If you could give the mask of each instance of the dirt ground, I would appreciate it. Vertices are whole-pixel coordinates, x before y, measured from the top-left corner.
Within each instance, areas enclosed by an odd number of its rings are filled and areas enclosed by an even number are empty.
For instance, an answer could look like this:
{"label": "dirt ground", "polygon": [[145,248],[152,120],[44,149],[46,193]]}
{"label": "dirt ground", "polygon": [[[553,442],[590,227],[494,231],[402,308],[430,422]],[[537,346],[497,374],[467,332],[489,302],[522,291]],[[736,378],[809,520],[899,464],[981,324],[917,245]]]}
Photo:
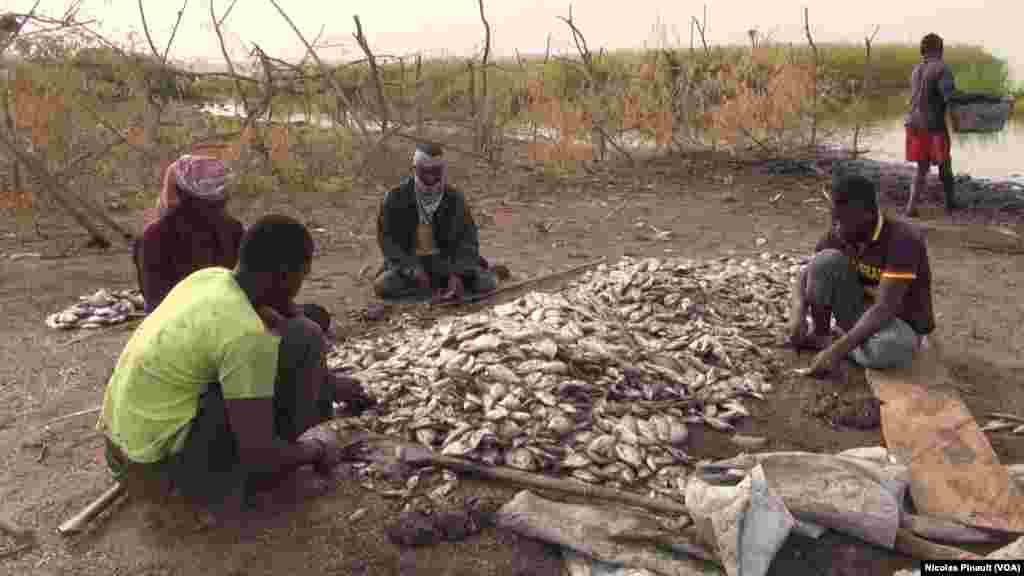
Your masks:
{"label": "dirt ground", "polygon": [[[158,527],[142,508],[126,503],[81,536],[62,538],[55,527],[106,489],[110,482],[92,414],[44,426],[49,420],[99,405],[107,378],[131,332],[130,324],[89,335],[51,331],[42,319],[98,288],[134,288],[135,279],[126,245],[103,253],[84,248],[87,239],[64,218],[54,215],[40,221],[47,239],[39,239],[29,226],[7,219],[0,222],[0,297],[4,317],[0,358],[0,516],[37,533],[37,545],[21,551],[19,542],[0,534],[0,574],[151,575],[208,574],[417,574],[456,575],[557,574],[557,559],[549,548],[491,528],[465,542],[402,550],[388,542],[383,528],[397,513],[397,504],[352,482],[342,482],[328,495],[306,500],[240,528],[198,532]],[[454,165],[454,181],[467,192],[477,211],[484,255],[510,267],[515,279],[556,271],[601,256],[635,255],[709,257],[774,250],[808,251],[828,218],[818,179],[756,176],[750,166],[705,156],[659,160],[640,174],[625,168],[565,178],[513,168],[494,172],[466,161]],[[999,252],[1014,242],[972,218],[946,219],[936,205],[928,205],[921,219],[928,228],[939,329],[969,408],[979,418],[991,410],[1024,414],[1020,351],[1024,343],[1024,306],[1018,296],[1024,273],[1018,256]],[[383,188],[397,180],[406,165],[404,149],[399,160],[375,167],[381,185],[331,197],[295,191],[250,207],[239,216],[248,224],[263,210],[299,215],[315,230],[319,251],[301,300],[321,303],[335,315],[341,337],[381,327],[358,322],[359,313],[371,299],[369,278],[378,263],[372,218]],[[767,450],[833,451],[882,443],[880,431],[829,423],[832,408],[870,395],[862,375],[852,373],[845,383],[809,381],[783,374],[775,391],[744,424],[740,432],[768,437]],[[776,559],[771,574],[888,574],[909,560],[834,534],[815,542],[794,536]],[[692,431],[690,451],[701,458],[727,458],[740,452],[725,436],[702,429]],[[992,443],[1004,464],[1024,462],[1024,438],[993,436]],[[464,480],[458,494],[500,501],[511,497],[513,490]],[[781,348],[776,351],[795,366],[811,359]],[[123,212],[116,217],[139,228],[140,214]],[[41,258],[10,259],[11,253],[41,253]],[[360,507],[369,512],[355,523],[347,519]],[[657,231],[672,231],[666,240]]]}

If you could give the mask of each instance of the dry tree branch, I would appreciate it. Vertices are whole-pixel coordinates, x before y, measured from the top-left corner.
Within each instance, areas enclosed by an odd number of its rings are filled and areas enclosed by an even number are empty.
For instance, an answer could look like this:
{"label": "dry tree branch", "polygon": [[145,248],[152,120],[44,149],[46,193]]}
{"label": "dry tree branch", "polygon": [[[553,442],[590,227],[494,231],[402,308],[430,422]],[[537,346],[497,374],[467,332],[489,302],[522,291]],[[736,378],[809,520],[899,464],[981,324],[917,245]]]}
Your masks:
{"label": "dry tree branch", "polygon": [[222,26],[224,19],[234,6],[235,2],[232,3],[222,19],[218,20],[214,11],[213,0],[210,0],[209,4],[210,8],[210,14],[216,35],[217,35],[222,55],[224,57],[228,71],[234,81],[234,85],[245,110],[247,115],[249,114],[249,105],[247,96],[240,81],[236,78],[236,72],[234,64],[228,52],[222,30]]}
{"label": "dry tree branch", "polygon": [[707,6],[705,3],[704,7],[703,18],[703,22],[697,20],[696,17],[691,17],[691,53],[693,49],[693,31],[695,27],[700,38],[705,54],[706,55],[710,55],[710,49],[706,39]]}
{"label": "dry tree branch", "polygon": [[26,23],[34,18],[37,9],[42,0],[37,0],[27,15],[23,16],[9,14],[7,17],[14,18],[16,25],[13,31],[8,32],[6,37],[0,45],[0,56],[19,38]]}
{"label": "dry tree branch", "polygon": [[381,123],[382,132],[387,130],[390,115],[382,84],[380,72],[376,59],[363,32],[360,19],[358,15],[353,16],[356,27],[356,32],[353,36],[366,56],[373,82]]}
{"label": "dry tree branch", "polygon": [[812,121],[810,147],[813,149],[817,143],[818,121],[819,81],[820,56],[818,48],[812,36],[809,24],[809,8],[804,7],[804,27],[807,40],[812,50],[814,58],[812,106]]}
{"label": "dry tree branch", "polygon": [[[605,88],[603,79],[599,84],[599,75],[596,70],[592,54],[588,47],[585,37],[574,22],[570,4],[569,17],[558,17],[568,25],[572,33],[576,47],[583,62],[583,69],[588,79],[592,95],[599,96]],[[635,166],[635,161],[631,153],[612,138],[601,122],[591,119],[592,129],[597,132],[598,137],[591,136],[600,149],[600,155],[603,156],[604,144],[606,142],[611,144],[613,148],[628,160],[630,164]]]}
{"label": "dry tree branch", "polygon": [[479,103],[476,107],[478,113],[475,124],[476,138],[476,149],[481,152],[490,147],[492,116],[492,108],[489,104],[488,81],[488,68],[491,49],[491,27],[485,16],[483,0],[478,0],[479,12],[485,33],[484,46],[480,67],[481,79],[481,88]]}
{"label": "dry tree branch", "polygon": [[592,56],[587,44],[584,36],[576,26],[573,19],[571,3],[569,9],[569,14],[567,18],[559,16],[562,21],[569,26],[572,34],[574,43],[581,58],[589,71],[592,61]]}
{"label": "dry tree branch", "polygon": [[184,0],[182,7],[178,12],[176,21],[167,44],[164,51],[161,61],[164,65],[166,65],[170,49],[173,43],[182,20],[184,11],[188,4],[188,0]]}
{"label": "dry tree branch", "polygon": [[[42,182],[44,191],[70,214],[74,220],[90,234],[92,244],[105,249],[109,247],[110,243],[100,229],[95,226],[89,218],[89,212],[98,217],[127,240],[135,236],[114,220],[100,207],[85,198],[73,194],[67,187],[67,182],[74,178],[78,166],[92,154],[80,157],[67,165],[63,171],[55,175],[48,170],[46,162],[20,146],[16,131],[9,125],[9,134],[0,133],[0,144],[7,148],[17,164],[23,165]],[[30,12],[25,15],[15,31],[4,45],[4,51],[16,37],[27,21],[60,23],[62,30],[81,26],[81,23],[73,21],[81,2],[73,3],[61,21],[34,15],[39,3],[38,0]],[[109,146],[100,154],[104,154],[113,147]]]}
{"label": "dry tree branch", "polygon": [[143,4],[143,0],[138,0],[138,5],[143,27],[145,37],[154,56],[159,59],[160,57],[160,51],[158,50],[152,37],[150,31],[147,21]]}
{"label": "dry tree branch", "polygon": [[269,0],[303,43],[308,53],[314,60],[317,64],[323,76],[327,78],[332,89],[335,93],[336,97],[341,101],[343,105],[353,112],[351,116],[356,123],[366,143],[371,141],[370,134],[365,124],[359,116],[352,108],[352,103],[338,83],[336,77],[325,64],[294,23],[280,5],[277,0]]}
{"label": "dry tree branch", "polygon": [[12,139],[14,135],[9,135],[0,131],[0,142],[17,160],[28,168],[43,184],[42,189],[46,191],[54,201],[61,205],[72,217],[77,223],[89,232],[93,244],[105,249],[111,246],[110,242],[99,228],[94,225],[86,213],[69,200],[75,195],[47,170],[45,162],[22,148]]}
{"label": "dry tree branch", "polygon": [[[863,77],[857,98],[858,102],[864,102],[870,95],[872,84],[873,71],[872,62],[872,50],[873,42],[879,31],[880,26],[876,25],[871,35],[865,38],[865,64]],[[863,123],[859,114],[853,131],[852,154],[856,157],[860,155],[859,144],[861,132],[866,128]]]}

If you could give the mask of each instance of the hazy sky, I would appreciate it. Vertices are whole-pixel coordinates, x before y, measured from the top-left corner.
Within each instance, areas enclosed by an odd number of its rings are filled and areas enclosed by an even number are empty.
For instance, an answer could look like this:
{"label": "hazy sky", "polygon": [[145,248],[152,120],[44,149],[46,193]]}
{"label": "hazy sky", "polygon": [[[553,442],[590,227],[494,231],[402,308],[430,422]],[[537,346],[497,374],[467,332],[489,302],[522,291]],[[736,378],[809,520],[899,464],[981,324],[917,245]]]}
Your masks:
{"label": "hazy sky", "polygon": [[[1020,0],[858,0],[854,2],[774,0],[720,0],[708,2],[707,39],[713,43],[747,42],[746,30],[756,28],[781,41],[802,41],[802,9],[809,6],[813,32],[817,40],[862,42],[876,25],[880,26],[879,41],[917,42],[924,33],[935,31],[951,43],[979,44],[1010,60],[1017,79],[1024,79],[1024,47],[1019,26]],[[279,0],[300,29],[311,39],[325,25],[324,39],[342,47],[322,52],[329,57],[355,56],[353,13],[359,15],[375,52],[405,54],[420,51],[468,56],[481,47],[483,34],[476,0],[365,0],[349,1]],[[689,18],[702,12],[704,2],[689,0],[629,0],[621,3],[604,0],[576,0],[572,11],[592,47],[622,48],[647,46],[663,40],[689,46]],[[545,0],[483,0],[492,29],[494,50],[501,55],[543,51],[550,32],[554,49],[570,50],[570,37],[557,16],[567,14],[569,2]],[[302,46],[268,0],[239,0],[226,25],[234,53],[242,54],[242,42],[257,43],[271,55],[291,58],[302,55]],[[216,38],[209,23],[210,0],[189,0],[172,55],[177,58],[220,58]],[[82,15],[100,19],[103,31],[113,36],[141,29],[137,0],[85,0]],[[183,0],[143,0],[156,43],[163,48]],[[51,14],[63,10],[68,0],[42,0],[41,9]],[[0,0],[4,7],[26,12],[33,0]],[[219,14],[228,6],[230,0],[212,0]],[[665,34],[656,33],[660,21]]]}

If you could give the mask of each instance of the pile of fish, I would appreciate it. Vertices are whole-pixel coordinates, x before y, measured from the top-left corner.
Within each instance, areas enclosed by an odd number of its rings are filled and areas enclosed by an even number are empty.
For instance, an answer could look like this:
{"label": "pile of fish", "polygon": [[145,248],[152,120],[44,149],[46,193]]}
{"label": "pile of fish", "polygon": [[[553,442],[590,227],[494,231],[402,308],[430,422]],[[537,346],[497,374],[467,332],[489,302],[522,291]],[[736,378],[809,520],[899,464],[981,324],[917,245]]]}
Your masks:
{"label": "pile of fish", "polygon": [[53,329],[68,330],[79,328],[84,329],[92,329],[119,324],[142,314],[144,309],[144,301],[139,291],[133,290],[111,291],[104,289],[100,289],[96,293],[80,297],[80,301],[64,310],[50,315],[46,319],[47,326]]}
{"label": "pile of fish", "polygon": [[623,488],[646,486],[650,492],[680,497],[690,458],[686,450],[689,426],[706,425],[728,433],[747,413],[742,397],[764,398],[782,369],[769,350],[783,338],[791,285],[803,262],[785,254],[763,254],[759,258],[704,261],[627,258],[613,265],[603,264],[557,293],[532,292],[510,302],[467,316],[443,319],[426,328],[413,326],[380,337],[344,342],[329,354],[328,367],[359,379],[381,404],[347,426],[413,439],[446,455]]}

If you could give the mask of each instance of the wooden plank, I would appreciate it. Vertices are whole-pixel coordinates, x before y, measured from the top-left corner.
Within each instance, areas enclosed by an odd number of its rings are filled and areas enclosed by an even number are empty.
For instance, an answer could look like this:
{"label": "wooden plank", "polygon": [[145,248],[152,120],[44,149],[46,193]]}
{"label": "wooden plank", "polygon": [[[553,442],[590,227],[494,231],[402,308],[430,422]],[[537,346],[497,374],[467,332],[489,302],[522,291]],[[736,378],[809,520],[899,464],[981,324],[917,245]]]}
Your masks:
{"label": "wooden plank", "polygon": [[875,394],[882,403],[881,412],[883,434],[890,453],[910,468],[910,494],[920,514],[956,520],[970,526],[1024,534],[1024,493],[1012,480],[1006,467],[1002,466],[990,443],[960,398],[951,375],[941,360],[940,352],[933,343],[921,347],[911,367],[898,370],[867,370],[867,378]]}

